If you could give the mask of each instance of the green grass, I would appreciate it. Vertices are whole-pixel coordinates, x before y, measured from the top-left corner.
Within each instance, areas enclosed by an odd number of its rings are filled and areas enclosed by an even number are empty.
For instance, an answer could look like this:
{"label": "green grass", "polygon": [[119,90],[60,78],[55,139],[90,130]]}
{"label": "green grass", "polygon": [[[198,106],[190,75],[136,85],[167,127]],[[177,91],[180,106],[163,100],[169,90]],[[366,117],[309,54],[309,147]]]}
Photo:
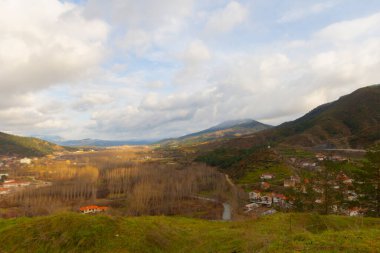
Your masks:
{"label": "green grass", "polygon": [[209,221],[179,217],[136,217],[130,218],[105,216],[101,215],[93,216],[82,215],[73,213],[65,213],[47,217],[0,220],[0,253],[14,252],[156,252],[295,252],[377,252],[380,247],[380,220],[372,218],[356,218],[333,216],[322,216],[311,214],[287,214],[281,213],[255,220],[231,222],[223,222]]}
{"label": "green grass", "polygon": [[314,158],[315,156],[316,155],[312,152],[306,150],[293,148],[281,148],[283,149],[278,149],[279,153],[283,156],[287,157],[304,158]]}
{"label": "green grass", "polygon": [[280,164],[279,165],[268,167],[270,168],[263,168],[255,169],[254,171],[250,171],[245,174],[245,176],[238,180],[239,185],[240,184],[252,184],[257,183],[262,181],[260,178],[263,173],[270,173],[275,175],[275,178],[270,180],[266,180],[267,182],[278,185],[283,185],[283,181],[284,179],[289,177],[292,175],[291,171],[287,166]]}

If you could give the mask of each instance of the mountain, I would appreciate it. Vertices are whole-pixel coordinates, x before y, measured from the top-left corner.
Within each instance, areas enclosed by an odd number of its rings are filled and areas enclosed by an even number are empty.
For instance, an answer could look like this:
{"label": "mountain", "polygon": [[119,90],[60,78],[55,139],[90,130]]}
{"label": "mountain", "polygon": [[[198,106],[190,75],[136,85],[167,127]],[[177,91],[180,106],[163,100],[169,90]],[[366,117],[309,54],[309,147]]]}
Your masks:
{"label": "mountain", "polygon": [[380,85],[374,85],[359,89],[348,95],[344,96],[333,102],[322,105],[314,109],[302,117],[293,121],[284,123],[276,127],[257,133],[233,139],[221,145],[227,147],[235,147],[248,148],[254,146],[281,143],[291,145],[307,147],[334,148],[365,148],[374,144],[380,141]]}
{"label": "mountain", "polygon": [[233,120],[224,122],[210,128],[194,133],[189,134],[178,138],[168,139],[160,142],[166,144],[191,144],[205,142],[222,139],[226,139],[240,136],[255,133],[273,127],[251,119],[243,119],[241,120]]}
{"label": "mountain", "polygon": [[86,146],[105,147],[117,146],[132,145],[148,145],[153,143],[155,141],[143,140],[128,140],[122,141],[109,140],[89,139],[85,139],[81,140],[70,140],[60,141],[59,144],[65,146],[74,146],[72,147],[79,146]]}
{"label": "mountain", "polygon": [[57,145],[37,138],[27,137],[22,137],[8,134],[0,132],[0,155],[8,155],[31,156],[42,156],[53,153],[55,151],[62,151],[65,149]]}

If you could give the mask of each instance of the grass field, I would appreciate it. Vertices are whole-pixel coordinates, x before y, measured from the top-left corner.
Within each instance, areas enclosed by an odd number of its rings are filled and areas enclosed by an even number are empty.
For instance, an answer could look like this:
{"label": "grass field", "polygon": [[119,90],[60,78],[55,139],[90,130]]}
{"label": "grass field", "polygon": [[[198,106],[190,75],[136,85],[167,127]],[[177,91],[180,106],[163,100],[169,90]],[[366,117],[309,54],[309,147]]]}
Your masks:
{"label": "grass field", "polygon": [[4,253],[13,252],[156,252],[299,252],[379,252],[380,246],[380,220],[372,218],[356,218],[333,216],[321,216],[313,214],[286,214],[280,213],[272,216],[268,216],[255,220],[228,222],[219,222],[177,217],[135,217],[131,218],[103,216],[104,215],[89,216],[72,213],[65,213],[47,217],[0,220],[0,252]]}

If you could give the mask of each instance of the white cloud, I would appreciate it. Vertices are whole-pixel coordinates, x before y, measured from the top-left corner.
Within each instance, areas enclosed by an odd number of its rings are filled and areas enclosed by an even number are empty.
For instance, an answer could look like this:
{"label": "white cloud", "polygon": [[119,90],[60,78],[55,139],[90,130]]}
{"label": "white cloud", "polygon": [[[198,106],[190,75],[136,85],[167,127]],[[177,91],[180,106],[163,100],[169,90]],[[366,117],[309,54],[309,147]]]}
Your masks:
{"label": "white cloud", "polygon": [[[85,138],[130,139],[155,138],[177,136],[199,130],[228,119],[252,118],[274,124],[293,119],[322,103],[331,101],[361,86],[379,82],[380,78],[380,13],[331,24],[317,31],[310,31],[308,38],[303,30],[291,37],[295,40],[285,40],[287,31],[277,31],[282,25],[272,21],[267,30],[274,29],[273,36],[260,29],[263,21],[250,16],[258,14],[254,4],[241,4],[236,1],[176,1],[88,0],[79,5],[52,0],[22,1],[0,1],[0,131],[9,129],[22,134],[35,133],[61,135],[68,138]],[[324,2],[292,13],[287,11],[283,22],[291,22],[310,15],[314,15],[333,7],[334,2]],[[236,27],[250,20],[258,24],[252,28],[244,26],[244,34]],[[222,35],[224,39],[216,40],[214,35]]]}
{"label": "white cloud", "polygon": [[183,54],[181,58],[187,63],[192,64],[197,64],[210,59],[211,58],[211,54],[209,50],[205,44],[200,40],[196,40],[190,43],[190,44]]}
{"label": "white cloud", "polygon": [[376,36],[380,35],[380,13],[375,13],[377,14],[372,15],[362,18],[346,21],[338,22],[330,25],[320,31],[316,35],[316,37],[323,40],[329,40],[330,42],[339,43],[356,40],[362,40],[370,36]]}
{"label": "white cloud", "polygon": [[287,12],[281,17],[276,21],[280,23],[285,23],[294,22],[310,16],[318,14],[332,8],[338,4],[337,0],[333,1],[323,2],[312,4],[312,5],[301,8],[294,9]]}
{"label": "white cloud", "polygon": [[48,1],[44,0],[28,1],[22,0],[0,1],[0,87],[1,97],[11,94],[42,89],[54,84],[72,81],[81,76],[89,69],[96,66],[102,58],[108,27],[104,22],[97,20],[88,20],[82,17],[80,10],[75,5],[61,2],[57,0]]}
{"label": "white cloud", "polygon": [[230,1],[224,8],[211,13],[209,18],[206,24],[205,30],[207,34],[211,33],[212,34],[224,33],[229,32],[237,26],[243,22],[244,22],[248,15],[248,10],[238,2],[234,1]]}

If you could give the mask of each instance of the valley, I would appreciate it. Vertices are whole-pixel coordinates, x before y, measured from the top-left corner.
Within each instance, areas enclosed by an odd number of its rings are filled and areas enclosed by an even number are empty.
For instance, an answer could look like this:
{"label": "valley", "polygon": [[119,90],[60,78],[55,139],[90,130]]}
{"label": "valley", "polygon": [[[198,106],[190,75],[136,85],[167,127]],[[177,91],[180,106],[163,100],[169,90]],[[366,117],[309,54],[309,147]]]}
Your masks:
{"label": "valley", "polygon": [[[380,85],[357,91],[334,102],[317,108],[300,118],[276,127],[264,126],[255,121],[234,122],[217,126],[185,137],[157,142],[150,145],[128,146],[88,146],[64,147],[34,138],[26,138],[2,133],[0,143],[0,248],[5,252],[24,252],[29,245],[35,251],[57,252],[64,247],[66,251],[78,252],[93,241],[90,237],[106,237],[111,248],[104,249],[102,245],[95,245],[94,251],[116,252],[120,249],[142,252],[175,252],[189,243],[199,243],[195,248],[186,248],[184,252],[209,252],[212,248],[220,252],[246,252],[257,250],[267,252],[290,252],[295,249],[302,251],[318,252],[322,250],[356,252],[358,243],[352,244],[352,238],[358,238],[361,244],[372,242],[379,232],[380,198],[380,152],[379,139],[376,132],[380,119],[376,112],[371,112],[371,120],[347,124],[340,116],[346,104],[357,96],[361,98],[361,108],[378,107],[378,99],[362,99],[369,91],[378,93]],[[127,237],[138,239],[131,230],[133,226],[141,228],[146,237],[135,244],[123,244]],[[34,225],[48,234],[47,238],[55,240],[54,244],[44,242],[44,234],[30,229]],[[50,236],[65,229],[65,244],[61,243],[62,238]],[[341,131],[330,131],[332,126],[345,123],[345,129]],[[316,135],[313,129],[327,129],[331,134]],[[333,237],[345,246],[336,247],[328,242]],[[335,115],[334,124],[326,123],[325,115]],[[28,236],[36,233],[38,243],[34,244]],[[67,228],[64,223],[73,224],[79,233]],[[314,136],[309,143],[304,142],[306,135]],[[362,252],[372,252],[372,245],[367,248]],[[363,129],[373,132],[363,136]],[[214,240],[226,243],[216,245]],[[350,117],[356,118],[353,110]],[[25,236],[14,235],[25,232]],[[27,244],[19,243],[26,239]]]}

